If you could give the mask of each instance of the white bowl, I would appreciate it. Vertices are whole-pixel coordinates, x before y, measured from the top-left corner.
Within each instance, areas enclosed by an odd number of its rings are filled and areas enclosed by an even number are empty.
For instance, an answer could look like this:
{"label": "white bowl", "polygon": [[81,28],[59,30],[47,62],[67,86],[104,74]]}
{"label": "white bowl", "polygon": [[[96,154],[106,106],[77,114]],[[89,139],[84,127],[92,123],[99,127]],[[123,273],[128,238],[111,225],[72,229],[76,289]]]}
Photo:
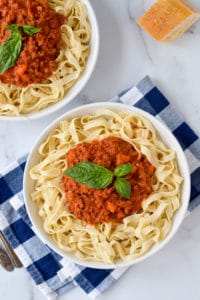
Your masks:
{"label": "white bowl", "polygon": [[[61,256],[69,259],[78,264],[94,268],[109,269],[113,267],[121,267],[133,265],[151,256],[163,248],[171,239],[175,235],[183,220],[187,210],[190,196],[190,175],[188,165],[183,151],[177,140],[167,127],[160,121],[148,113],[140,109],[123,104],[107,102],[101,102],[86,105],[72,110],[64,114],[47,127],[42,133],[35,143],[28,157],[24,175],[24,179],[23,183],[24,191],[25,203],[28,214],[33,225],[34,230],[41,240],[56,252],[60,254]],[[38,148],[41,143],[48,135],[52,130],[58,126],[60,121],[64,119],[68,119],[94,112],[101,108],[107,108],[116,111],[125,111],[139,114],[147,118],[154,126],[160,134],[161,138],[168,147],[176,152],[178,164],[181,175],[184,179],[181,197],[181,205],[174,218],[172,228],[170,232],[164,240],[158,244],[157,244],[146,254],[139,258],[129,261],[119,261],[113,265],[103,263],[83,261],[77,258],[73,254],[69,254],[62,251],[49,235],[44,232],[42,224],[43,224],[42,219],[39,217],[37,208],[34,202],[30,198],[30,194],[34,189],[34,181],[29,177],[30,169],[39,162]]]}
{"label": "white bowl", "polygon": [[58,110],[67,104],[75,98],[81,91],[85,86],[90,78],[95,67],[97,61],[99,50],[99,30],[96,16],[91,4],[89,0],[78,0],[83,3],[84,3],[87,9],[89,22],[90,22],[91,30],[90,52],[87,61],[86,66],[83,72],[75,84],[68,90],[66,95],[59,101],[54,104],[50,105],[46,108],[42,109],[42,110],[37,112],[33,112],[29,114],[17,116],[0,116],[0,120],[20,121],[29,120],[40,118],[52,113]]}

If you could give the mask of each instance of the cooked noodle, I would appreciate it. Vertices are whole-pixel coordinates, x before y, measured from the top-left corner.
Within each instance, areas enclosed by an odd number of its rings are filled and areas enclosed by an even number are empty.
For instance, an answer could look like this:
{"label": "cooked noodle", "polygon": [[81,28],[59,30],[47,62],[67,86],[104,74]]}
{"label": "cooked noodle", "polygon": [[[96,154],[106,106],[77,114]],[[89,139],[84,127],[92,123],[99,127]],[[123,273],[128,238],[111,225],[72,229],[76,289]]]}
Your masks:
{"label": "cooked noodle", "polygon": [[66,18],[66,22],[62,27],[62,45],[59,56],[57,58],[57,69],[47,81],[38,84],[32,84],[24,88],[21,88],[14,85],[8,85],[0,82],[0,115],[9,116],[13,115],[14,116],[26,114],[38,111],[45,108],[50,105],[57,102],[63,98],[67,92],[75,83],[80,76],[85,67],[88,55],[89,55],[89,46],[91,34],[90,27],[87,16],[87,10],[84,4],[76,0],[47,0],[50,6],[54,8],[59,13],[63,14]]}
{"label": "cooked noodle", "polygon": [[[170,231],[175,213],[178,209],[180,205],[180,198],[182,178],[179,174],[176,158],[176,153],[172,150],[168,149],[163,143],[151,123],[144,117],[130,113],[116,113],[105,108],[92,115],[87,115],[69,120],[65,120],[61,121],[59,126],[51,132],[39,148],[39,152],[41,159],[40,163],[33,167],[30,172],[31,177],[35,182],[35,187],[31,197],[38,207],[38,212],[43,220],[44,229],[53,239],[64,252],[71,252],[83,260],[92,261],[98,261],[106,263],[112,263],[117,261],[117,259],[128,260],[137,258],[143,255],[151,249],[153,245],[163,240]],[[91,141],[95,139],[102,139],[109,136],[114,136],[119,137],[132,144],[137,151],[144,154],[152,164],[157,168],[153,180],[153,192],[143,203],[142,209],[138,212],[124,218],[122,224],[112,223],[104,223],[91,226],[75,218],[64,206],[65,194],[62,188],[62,181],[63,171],[67,168],[65,154],[79,143],[85,141]]]}

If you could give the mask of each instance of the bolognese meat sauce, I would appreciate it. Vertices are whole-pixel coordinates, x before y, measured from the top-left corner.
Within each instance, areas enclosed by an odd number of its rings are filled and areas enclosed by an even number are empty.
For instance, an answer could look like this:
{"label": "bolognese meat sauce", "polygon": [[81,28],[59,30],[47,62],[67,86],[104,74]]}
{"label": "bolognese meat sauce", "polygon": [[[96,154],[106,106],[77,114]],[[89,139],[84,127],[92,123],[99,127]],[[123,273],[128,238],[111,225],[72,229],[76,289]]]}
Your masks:
{"label": "bolognese meat sauce", "polygon": [[91,188],[84,184],[77,183],[70,177],[66,175],[63,176],[63,183],[66,196],[66,203],[70,212],[73,213],[76,218],[84,221],[89,224],[94,224],[106,222],[115,222],[120,223],[124,217],[128,216],[141,209],[143,200],[147,198],[152,193],[152,179],[155,169],[144,155],[138,153],[131,144],[117,137],[109,137],[99,141],[97,140],[90,142],[84,142],[79,144],[74,148],[69,151],[66,155],[68,169],[83,161],[89,161],[98,164],[111,170],[114,170],[116,166],[126,163],[131,163],[133,166],[131,173],[124,177],[131,183],[131,196],[128,200],[121,197],[115,190],[114,186],[112,185],[104,189],[97,189]]}
{"label": "bolognese meat sauce", "polygon": [[25,25],[29,25],[40,28],[40,32],[37,33],[30,36],[22,33],[22,41],[23,43],[22,50],[14,66],[3,73],[0,77],[0,81],[7,84],[12,84],[23,87],[33,83],[40,83],[49,78],[56,69],[56,59],[59,53],[61,46],[61,26],[65,23],[65,18],[63,15],[59,14],[52,8],[48,4],[46,0],[0,0],[0,44],[9,39],[10,31],[5,29],[7,25],[15,24],[19,26]]}

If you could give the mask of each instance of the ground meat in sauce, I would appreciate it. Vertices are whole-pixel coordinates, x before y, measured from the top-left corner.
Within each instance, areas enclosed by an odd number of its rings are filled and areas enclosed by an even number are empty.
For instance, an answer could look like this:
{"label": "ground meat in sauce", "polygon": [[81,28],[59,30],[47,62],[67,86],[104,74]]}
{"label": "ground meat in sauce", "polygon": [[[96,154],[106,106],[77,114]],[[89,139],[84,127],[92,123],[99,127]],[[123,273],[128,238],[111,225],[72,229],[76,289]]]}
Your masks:
{"label": "ground meat in sauce", "polygon": [[24,87],[33,83],[40,83],[49,78],[56,69],[56,59],[60,51],[61,45],[61,26],[65,23],[65,18],[63,15],[56,13],[54,9],[50,8],[46,0],[0,0],[0,44],[7,40],[10,34],[10,30],[5,30],[6,26],[11,24],[24,25],[29,25],[41,28],[41,31],[31,36],[22,33],[23,39],[23,47],[15,66],[4,72],[0,77],[0,81],[7,84],[14,84],[20,87]]}
{"label": "ground meat in sauce", "polygon": [[132,163],[133,167],[132,172],[124,177],[131,183],[131,196],[129,200],[127,200],[119,196],[112,185],[104,190],[93,189],[84,184],[76,183],[73,179],[68,176],[64,175],[63,180],[64,188],[66,196],[66,204],[70,212],[74,214],[76,218],[84,221],[89,224],[94,224],[106,222],[122,222],[123,218],[137,211],[142,207],[142,202],[152,193],[152,177],[155,171],[155,169],[150,163],[144,155],[139,155],[138,153],[131,144],[119,138],[113,137],[109,137],[99,141],[85,142],[81,143],[67,153],[66,156],[68,168],[72,167],[78,163],[84,161],[90,161],[110,169],[113,170],[117,166],[124,163]]}

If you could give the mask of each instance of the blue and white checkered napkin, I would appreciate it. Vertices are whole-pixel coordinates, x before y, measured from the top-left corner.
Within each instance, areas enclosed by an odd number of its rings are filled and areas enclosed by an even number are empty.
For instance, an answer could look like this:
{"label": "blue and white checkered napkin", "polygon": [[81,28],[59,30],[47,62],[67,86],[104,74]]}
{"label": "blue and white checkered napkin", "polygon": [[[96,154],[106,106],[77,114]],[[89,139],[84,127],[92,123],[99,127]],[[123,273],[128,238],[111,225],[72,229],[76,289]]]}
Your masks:
{"label": "blue and white checkered napkin", "polygon": [[[72,263],[64,259],[52,251],[45,245],[41,242],[31,229],[31,224],[26,213],[23,201],[22,186],[23,171],[26,163],[26,156],[15,162],[0,174],[0,228],[23,263],[23,264],[35,282],[48,298],[52,299],[78,285],[90,296],[95,297],[100,294],[115,282],[126,270],[126,268],[111,270],[102,270],[86,268]],[[179,141],[185,153],[188,160],[191,174],[191,195],[190,204],[188,212],[191,212],[200,202],[200,140],[190,127],[186,124],[174,110],[168,101],[154,85],[148,77],[145,77],[138,85],[125,92],[120,93],[110,101],[120,101],[130,105],[134,105],[150,113],[165,122]]]}

